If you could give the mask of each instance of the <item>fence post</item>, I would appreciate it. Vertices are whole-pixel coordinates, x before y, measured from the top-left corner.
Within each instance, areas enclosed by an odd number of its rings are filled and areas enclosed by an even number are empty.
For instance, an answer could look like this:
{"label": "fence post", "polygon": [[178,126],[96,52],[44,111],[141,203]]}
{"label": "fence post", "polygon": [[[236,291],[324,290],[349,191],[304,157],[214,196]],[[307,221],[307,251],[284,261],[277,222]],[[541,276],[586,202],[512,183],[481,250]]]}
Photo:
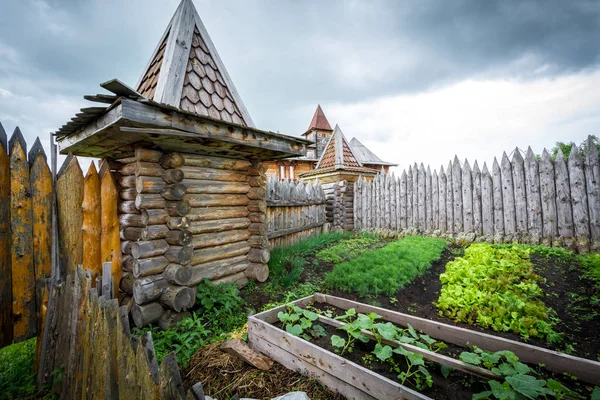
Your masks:
{"label": "fence post", "polygon": [[7,233],[0,236],[0,348],[11,343],[13,338],[12,319],[12,275],[11,260],[10,229],[10,172],[6,132],[0,122],[0,231]]}

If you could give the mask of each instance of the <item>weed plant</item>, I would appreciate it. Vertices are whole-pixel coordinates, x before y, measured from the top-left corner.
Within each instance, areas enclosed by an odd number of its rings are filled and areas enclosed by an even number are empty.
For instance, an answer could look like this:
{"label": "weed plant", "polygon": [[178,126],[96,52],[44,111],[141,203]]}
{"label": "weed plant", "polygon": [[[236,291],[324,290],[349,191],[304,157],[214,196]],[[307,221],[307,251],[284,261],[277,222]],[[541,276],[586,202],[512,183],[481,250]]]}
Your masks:
{"label": "weed plant", "polygon": [[529,250],[520,245],[498,246],[481,243],[472,245],[466,249],[464,257],[458,258],[446,264],[446,270],[440,277],[442,288],[437,304],[439,313],[455,320],[472,324],[477,323],[483,327],[499,331],[512,331],[526,338],[533,337],[540,337],[554,343],[559,342],[563,336],[554,331],[554,312],[545,306],[541,300],[543,293],[538,283],[543,279],[534,273],[533,266],[529,259]]}
{"label": "weed plant", "polygon": [[597,289],[600,290],[600,254],[592,253],[580,255],[579,254],[578,258],[583,270],[583,276],[593,281]]}
{"label": "weed plant", "polygon": [[446,246],[446,242],[442,239],[410,236],[389,244],[383,248],[366,252],[361,256],[339,264],[335,266],[333,271],[327,274],[325,281],[328,287],[354,293],[364,297],[381,295],[392,296],[419,276],[423,275],[434,262],[440,259],[442,253]]}
{"label": "weed plant", "polygon": [[343,240],[336,244],[320,251],[316,255],[317,259],[334,264],[338,264],[344,261],[348,261],[361,255],[367,251],[377,246],[377,244],[382,242],[377,238],[370,235],[368,237],[360,236],[362,237]]}

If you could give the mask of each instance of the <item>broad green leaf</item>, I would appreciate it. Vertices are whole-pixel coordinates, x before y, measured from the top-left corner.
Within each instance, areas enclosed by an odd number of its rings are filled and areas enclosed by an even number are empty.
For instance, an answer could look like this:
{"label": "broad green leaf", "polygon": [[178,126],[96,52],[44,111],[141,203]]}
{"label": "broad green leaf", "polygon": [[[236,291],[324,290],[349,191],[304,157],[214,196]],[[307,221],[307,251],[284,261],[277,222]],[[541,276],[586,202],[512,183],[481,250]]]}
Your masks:
{"label": "broad green leaf", "polygon": [[279,311],[277,315],[279,320],[282,322],[286,322],[289,318],[289,314],[284,312]]}
{"label": "broad green leaf", "polygon": [[526,374],[530,372],[530,368],[525,364],[520,362],[517,362],[513,363],[513,366],[516,371],[521,374]]}
{"label": "broad green leaf", "polygon": [[[498,371],[501,376],[510,376],[515,375],[518,373],[513,367],[506,363],[501,363],[497,368]],[[494,370],[495,374],[496,372],[496,367]]]}
{"label": "broad green leaf", "polygon": [[331,342],[332,346],[340,348],[344,347],[346,342],[345,339],[344,339],[337,335],[332,335],[331,338]]}
{"label": "broad green leaf", "polygon": [[492,380],[493,381],[489,381],[490,386],[492,390],[492,394],[499,400],[512,400],[516,398],[516,393],[505,383],[504,385]]}
{"label": "broad green leaf", "polygon": [[419,336],[415,329],[409,324],[408,325],[408,330],[410,334],[413,338],[418,339],[419,337]]}
{"label": "broad green leaf", "polygon": [[295,336],[299,336],[303,331],[302,327],[298,324],[293,325],[291,324],[290,324],[286,326],[286,331],[291,334]]}
{"label": "broad green leaf", "polygon": [[362,334],[360,334],[357,339],[362,342],[364,343],[368,343],[369,342],[369,338],[366,336]]}
{"label": "broad green leaf", "polygon": [[314,325],[313,325],[311,329],[311,333],[314,338],[327,336],[327,334],[325,330],[321,325],[316,324]]}
{"label": "broad green leaf", "polygon": [[289,315],[289,319],[288,317],[289,322],[295,322],[299,320],[300,316],[297,314],[293,314]]}
{"label": "broad green leaf", "polygon": [[309,319],[305,318],[301,318],[300,321],[300,325],[303,330],[310,328],[312,326],[312,322]]}
{"label": "broad green leaf", "polygon": [[490,391],[485,391],[480,393],[474,394],[472,396],[472,400],[478,400],[485,399],[489,399],[490,395],[492,395],[492,392]]}
{"label": "broad green leaf", "polygon": [[454,369],[453,368],[443,364],[440,364],[440,366],[441,372],[444,377],[444,378],[448,379],[449,376],[452,371],[454,371]]}
{"label": "broad green leaf", "polygon": [[388,322],[389,323],[382,324],[384,323],[378,323],[374,325],[380,335],[384,338],[390,340],[394,340],[394,339],[396,335],[396,328],[393,324]]}
{"label": "broad green leaf", "polygon": [[517,374],[517,375],[506,377],[506,380],[515,391],[530,399],[535,399],[540,395],[550,391],[544,387],[547,381],[543,380],[537,380],[535,377],[527,375]]}
{"label": "broad green leaf", "polygon": [[379,360],[384,361],[385,361],[391,357],[392,357],[393,352],[391,347],[387,345],[376,344],[374,349],[372,352]]}
{"label": "broad green leaf", "polygon": [[600,400],[600,387],[597,386],[592,393],[591,398],[591,400]]}
{"label": "broad green leaf", "polygon": [[481,364],[481,357],[478,355],[474,353],[466,352],[462,352],[459,357],[461,361],[465,362],[470,364],[477,365]]}
{"label": "broad green leaf", "polygon": [[311,321],[316,321],[318,318],[319,317],[317,313],[309,311],[310,310],[304,310],[303,313],[303,315]]}
{"label": "broad green leaf", "polygon": [[546,386],[556,395],[563,394],[572,398],[579,399],[584,399],[586,398],[573,391],[563,385],[559,382],[553,379],[548,379]]}

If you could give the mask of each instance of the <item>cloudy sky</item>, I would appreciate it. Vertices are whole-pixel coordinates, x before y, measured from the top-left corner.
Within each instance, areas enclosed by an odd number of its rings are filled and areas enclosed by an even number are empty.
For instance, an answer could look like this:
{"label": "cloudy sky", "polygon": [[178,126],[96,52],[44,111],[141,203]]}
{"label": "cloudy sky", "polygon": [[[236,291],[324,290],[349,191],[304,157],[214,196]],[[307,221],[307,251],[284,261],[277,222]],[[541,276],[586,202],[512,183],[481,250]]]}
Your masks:
{"label": "cloudy sky", "polygon": [[[331,124],[338,123],[349,140],[355,136],[382,158],[405,166],[416,161],[440,167],[456,154],[462,159],[489,161],[503,152],[531,145],[536,153],[560,140],[580,142],[592,133],[600,137],[600,1],[527,1],[377,1],[195,0],[196,6],[257,127],[297,136],[306,130],[317,103],[321,104]],[[134,86],[180,0],[3,0],[0,6],[0,120],[9,135],[18,124],[30,144],[39,134],[47,147],[49,135],[87,104],[81,96],[101,92],[98,83],[115,77]]]}

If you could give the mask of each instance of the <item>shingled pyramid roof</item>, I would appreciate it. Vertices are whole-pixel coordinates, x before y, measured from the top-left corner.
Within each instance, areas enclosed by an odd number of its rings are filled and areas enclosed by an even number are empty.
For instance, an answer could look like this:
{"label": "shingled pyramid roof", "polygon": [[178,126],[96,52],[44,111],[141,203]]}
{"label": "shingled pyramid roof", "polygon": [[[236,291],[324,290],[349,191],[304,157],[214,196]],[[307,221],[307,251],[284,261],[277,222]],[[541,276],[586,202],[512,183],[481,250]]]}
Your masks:
{"label": "shingled pyramid roof", "polygon": [[323,168],[334,167],[338,168],[349,167],[360,167],[362,166],[354,154],[339,126],[336,125],[333,133],[329,140],[321,157],[317,165],[316,169]]}
{"label": "shingled pyramid roof", "polygon": [[397,166],[398,164],[391,163],[383,161],[369,149],[356,138],[352,138],[349,144],[358,161],[362,164],[389,166]]}
{"label": "shingled pyramid roof", "polygon": [[313,129],[324,130],[332,131],[333,130],[330,125],[320,105],[318,105],[310,124],[307,132],[313,130]]}
{"label": "shingled pyramid roof", "polygon": [[137,86],[137,92],[149,99],[201,115],[245,126],[255,127],[253,122],[236,89],[194,5],[192,0],[182,0],[151,58]]}

